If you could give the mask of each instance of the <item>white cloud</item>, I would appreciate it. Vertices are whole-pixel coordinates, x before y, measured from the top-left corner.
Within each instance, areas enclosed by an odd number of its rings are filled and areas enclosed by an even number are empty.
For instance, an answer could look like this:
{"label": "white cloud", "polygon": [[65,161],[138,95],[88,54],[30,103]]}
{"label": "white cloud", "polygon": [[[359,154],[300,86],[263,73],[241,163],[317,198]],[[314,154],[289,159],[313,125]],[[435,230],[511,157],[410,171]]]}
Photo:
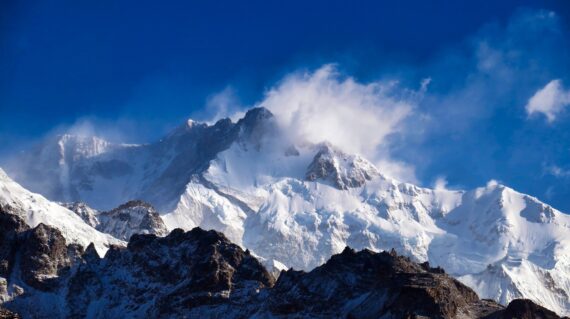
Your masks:
{"label": "white cloud", "polygon": [[498,186],[499,184],[500,186],[500,182],[494,179],[492,179],[488,181],[486,185],[487,188],[493,188]]}
{"label": "white cloud", "polygon": [[439,191],[448,190],[447,186],[448,182],[445,178],[446,177],[438,177],[435,182],[433,186],[433,188],[437,191]]}
{"label": "white cloud", "polygon": [[84,116],[86,117],[79,118],[73,123],[70,125],[62,125],[53,129],[45,135],[50,136],[62,134],[68,134],[83,137],[98,137],[111,142],[120,143],[127,143],[138,142],[136,130],[141,128],[144,125],[129,118],[120,118],[113,120],[103,119],[92,116]]}
{"label": "white cloud", "polygon": [[234,121],[242,117],[243,117],[244,113],[240,104],[239,100],[235,91],[233,88],[228,86],[221,91],[208,97],[206,104],[206,108],[205,112],[210,119],[205,122],[212,123],[219,119],[224,118],[230,118]]}
{"label": "white cloud", "polygon": [[391,158],[387,155],[384,155],[382,159],[375,162],[375,164],[380,170],[384,175],[392,177],[398,180],[416,184],[419,184],[419,181],[416,175],[415,167],[408,163],[401,161],[397,161]]}
{"label": "white cloud", "polygon": [[[389,160],[387,137],[391,134],[398,132],[401,121],[411,114],[418,96],[417,92],[399,89],[396,82],[384,82],[359,83],[353,77],[342,77],[333,65],[325,65],[314,72],[294,73],[286,77],[276,86],[267,92],[265,99],[257,104],[267,108],[272,112],[292,140],[316,143],[327,141],[346,152],[360,154],[376,162],[387,175],[406,180],[414,179],[413,169],[407,165]],[[422,91],[426,89],[429,79],[422,82]]]}
{"label": "white cloud", "polygon": [[545,169],[546,173],[558,178],[563,178],[570,177],[570,170],[566,170],[556,165],[549,165],[551,166],[546,166]]}
{"label": "white cloud", "polygon": [[564,90],[560,80],[556,79],[551,81],[544,87],[536,92],[529,100],[526,106],[526,111],[529,116],[535,113],[541,113],[545,115],[548,122],[552,122],[556,119],[557,115],[563,111],[566,106],[570,105],[570,90]]}

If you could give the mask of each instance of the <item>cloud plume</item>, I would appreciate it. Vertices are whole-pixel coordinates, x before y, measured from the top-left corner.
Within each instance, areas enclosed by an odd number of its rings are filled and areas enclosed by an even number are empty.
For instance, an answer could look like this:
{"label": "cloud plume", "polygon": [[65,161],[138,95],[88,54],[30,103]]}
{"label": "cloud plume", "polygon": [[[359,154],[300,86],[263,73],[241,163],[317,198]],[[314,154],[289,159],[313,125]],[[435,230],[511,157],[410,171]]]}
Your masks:
{"label": "cloud plume", "polygon": [[[385,141],[389,135],[398,132],[401,121],[412,113],[419,92],[399,88],[396,82],[381,82],[361,83],[351,77],[343,77],[333,65],[326,65],[313,72],[297,72],[289,75],[267,92],[266,97],[257,105],[267,107],[275,116],[280,124],[293,140],[314,143],[329,142],[347,152],[360,154],[375,161],[398,177],[413,178],[409,168],[390,160]],[[423,91],[428,82],[426,80],[422,85]]]}
{"label": "cloud plume", "polygon": [[570,105],[570,90],[564,90],[560,80],[556,79],[551,81],[533,95],[529,100],[526,106],[526,110],[529,116],[538,113],[543,114],[550,123],[556,120],[556,118],[566,107]]}

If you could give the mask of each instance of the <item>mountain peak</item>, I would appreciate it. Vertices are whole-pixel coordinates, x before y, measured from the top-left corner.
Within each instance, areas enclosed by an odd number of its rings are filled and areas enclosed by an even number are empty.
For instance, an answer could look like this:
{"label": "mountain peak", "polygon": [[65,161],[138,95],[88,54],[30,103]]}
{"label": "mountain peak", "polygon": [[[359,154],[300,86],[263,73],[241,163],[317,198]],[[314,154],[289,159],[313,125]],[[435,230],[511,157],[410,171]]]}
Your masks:
{"label": "mountain peak", "polygon": [[323,143],[319,145],[320,149],[307,169],[305,178],[310,181],[314,181],[318,180],[331,182],[337,189],[344,189],[360,187],[364,185],[367,181],[380,174],[376,168],[369,162],[357,155],[349,155],[334,147],[329,143]]}
{"label": "mountain peak", "polygon": [[249,110],[242,119],[237,122],[240,132],[239,136],[243,139],[251,141],[256,146],[256,150],[260,148],[263,140],[273,135],[277,128],[274,116],[269,110],[263,107],[257,107]]}
{"label": "mountain peak", "polygon": [[110,234],[116,238],[124,240],[128,240],[133,234],[139,233],[143,234],[166,235],[167,229],[158,213],[152,205],[141,200],[131,200],[109,211],[104,211],[100,212],[91,208],[84,203],[80,202],[68,203],[61,204],[75,213],[85,221],[89,225],[104,233]]}
{"label": "mountain peak", "polygon": [[274,116],[268,109],[262,106],[260,107],[255,107],[247,111],[243,119],[246,122],[256,121],[263,120],[271,118],[275,117]]}

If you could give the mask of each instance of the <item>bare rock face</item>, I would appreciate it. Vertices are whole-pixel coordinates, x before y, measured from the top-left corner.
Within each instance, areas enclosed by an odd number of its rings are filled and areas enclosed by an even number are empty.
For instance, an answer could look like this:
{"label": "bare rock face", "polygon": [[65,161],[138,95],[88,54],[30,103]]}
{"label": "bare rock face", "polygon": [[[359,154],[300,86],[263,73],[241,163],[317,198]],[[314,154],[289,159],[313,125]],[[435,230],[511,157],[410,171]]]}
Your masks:
{"label": "bare rock face", "polygon": [[22,219],[12,214],[8,213],[9,207],[4,207],[0,205],[0,277],[7,277],[10,273],[14,264],[17,246],[18,234],[28,229],[29,228]]}
{"label": "bare rock face", "polygon": [[[10,207],[0,207],[0,263],[2,267],[0,275],[0,304],[3,308],[0,312],[0,318],[21,318],[13,312],[21,313],[24,318],[50,317],[51,313],[44,312],[43,304],[35,299],[37,291],[43,291],[49,294],[55,293],[64,288],[64,281],[69,272],[71,266],[75,263],[82,252],[82,248],[77,245],[66,245],[65,240],[60,231],[40,223],[34,228],[30,228],[19,215],[14,213]],[[20,309],[24,311],[28,316],[23,315]]]}
{"label": "bare rock face", "polygon": [[[235,311],[240,309],[238,305],[245,307],[258,290],[272,286],[275,280],[256,259],[237,246],[231,243],[220,233],[195,228],[187,233],[179,229],[162,238],[151,235],[132,235],[127,249],[113,248],[106,254],[105,258],[81,265],[71,280],[67,298],[70,310],[74,317],[84,317],[95,303],[101,311],[97,316],[107,316],[114,317],[129,313],[136,317],[173,317],[192,314],[201,314],[207,308],[227,307],[231,304],[237,305],[227,311]],[[103,283],[112,283],[111,287]]]}
{"label": "bare rock face", "polygon": [[0,319],[21,319],[21,317],[17,314],[6,309],[0,307]]}
{"label": "bare rock face", "polygon": [[530,300],[526,299],[516,299],[511,302],[506,308],[492,315],[487,317],[486,319],[556,319],[560,318],[557,314],[547,309],[536,304]]}
{"label": "bare rock face", "polygon": [[60,279],[61,272],[69,269],[73,262],[73,257],[77,257],[83,250],[80,246],[74,245],[67,246],[65,240],[60,231],[56,229],[40,223],[37,227],[26,232],[22,237],[19,244],[20,262],[20,269],[22,277],[25,283],[37,289],[44,290],[54,290],[58,288]]}
{"label": "bare rock face", "polygon": [[[449,276],[440,268],[432,268],[428,263],[418,264],[405,257],[399,256],[393,251],[377,253],[367,250],[357,252],[347,247],[342,253],[334,256],[323,265],[309,272],[290,270],[282,272],[277,282],[269,272],[247,251],[232,243],[221,233],[196,228],[187,232],[177,229],[164,238],[149,234],[133,234],[126,248],[113,245],[102,259],[91,243],[85,250],[75,245],[67,245],[59,230],[41,224],[31,230],[16,216],[0,209],[0,231],[2,250],[0,264],[4,265],[0,283],[0,318],[19,318],[12,310],[27,318],[272,318],[481,318],[493,319],[559,318],[556,314],[527,300],[515,300],[506,308],[492,301],[480,299],[471,289]],[[19,291],[16,295],[8,291]]]}
{"label": "bare rock face", "polygon": [[320,149],[309,166],[305,175],[305,179],[309,181],[315,181],[319,180],[323,182],[327,182],[341,190],[351,188],[359,187],[363,186],[366,182],[379,174],[376,168],[370,163],[364,159],[358,156],[346,154],[328,144],[319,145]]}
{"label": "bare rock face", "polygon": [[134,200],[123,204],[112,210],[100,212],[91,208],[82,202],[66,203],[61,203],[67,208],[73,211],[79,216],[88,224],[100,231],[111,235],[119,239],[127,241],[134,234],[154,234],[158,236],[165,236],[168,232],[167,228],[159,214],[153,206],[145,202],[138,200]]}
{"label": "bare rock face", "polygon": [[98,230],[112,235],[117,238],[124,240],[129,240],[132,235],[137,234],[153,234],[159,236],[165,236],[168,232],[166,226],[158,213],[152,205],[139,200],[135,201],[130,201],[110,211],[102,212],[97,216],[99,221]]}
{"label": "bare rock face", "polygon": [[83,221],[92,227],[96,228],[100,223],[97,217],[98,211],[90,207],[86,204],[82,202],[73,202],[69,203],[58,203],[72,211],[80,217],[81,217]]}
{"label": "bare rock face", "polygon": [[44,290],[57,290],[60,273],[69,268],[74,260],[82,251],[81,246],[73,245],[67,246],[65,240],[60,231],[54,228],[40,224],[31,230],[20,217],[11,213],[9,207],[0,207],[0,276],[8,279],[13,272],[16,265],[18,266],[17,272],[21,277],[22,281],[31,287]]}
{"label": "bare rock face", "polygon": [[429,318],[479,318],[502,308],[498,304],[482,302],[472,290],[444,273],[440,269],[414,263],[407,258],[388,252],[376,253],[366,250],[359,252],[346,248],[341,254],[333,256],[327,263],[308,273],[290,270],[283,272],[264,305],[264,310],[275,315],[296,316],[300,315],[315,318],[414,318],[423,316]]}

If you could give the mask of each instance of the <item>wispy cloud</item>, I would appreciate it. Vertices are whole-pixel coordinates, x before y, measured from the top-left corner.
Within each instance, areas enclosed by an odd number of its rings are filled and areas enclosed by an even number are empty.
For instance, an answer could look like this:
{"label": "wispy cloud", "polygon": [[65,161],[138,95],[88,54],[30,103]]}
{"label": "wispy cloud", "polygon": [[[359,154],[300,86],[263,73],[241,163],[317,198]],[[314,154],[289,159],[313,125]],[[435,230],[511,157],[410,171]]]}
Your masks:
{"label": "wispy cloud", "polygon": [[554,122],[559,114],[563,112],[566,107],[570,105],[570,89],[565,91],[562,85],[561,80],[557,79],[551,81],[533,95],[529,100],[526,106],[526,110],[529,116],[536,114],[543,114],[550,123]]}
{"label": "wispy cloud", "polygon": [[362,83],[351,77],[340,74],[334,65],[326,65],[313,72],[296,72],[287,76],[275,86],[267,92],[265,98],[257,105],[266,107],[274,113],[278,121],[292,140],[312,143],[329,142],[347,152],[361,154],[374,161],[389,175],[408,180],[415,180],[412,167],[403,163],[391,160],[387,141],[387,137],[400,131],[400,124],[404,118],[411,115],[416,104],[419,94],[424,93],[430,80],[423,80],[419,92],[402,88],[395,81]]}
{"label": "wispy cloud", "polygon": [[513,176],[520,176],[516,171],[522,167],[530,170],[527,176],[529,181],[541,178],[540,170],[541,164],[547,157],[557,158],[556,151],[564,149],[562,141],[545,142],[555,135],[548,127],[538,126],[527,120],[528,115],[525,106],[537,90],[553,79],[561,79],[558,87],[552,85],[549,89],[556,97],[550,105],[558,111],[567,92],[561,85],[566,79],[569,65],[567,57],[570,47],[570,43],[556,13],[548,11],[520,10],[504,23],[492,23],[484,26],[472,36],[443,50],[426,64],[407,68],[413,79],[430,77],[429,88],[419,102],[412,115],[405,118],[390,144],[390,153],[392,157],[413,166],[419,179],[423,181],[433,181],[435,177],[444,174],[451,183],[472,187],[492,178],[499,178],[515,187]]}
{"label": "wispy cloud", "polygon": [[557,178],[566,178],[570,177],[570,170],[564,169],[559,166],[555,165],[548,165],[544,167],[544,169],[545,173],[553,176]]}
{"label": "wispy cloud", "polygon": [[231,118],[234,122],[243,116],[245,107],[241,103],[236,90],[232,86],[228,86],[221,91],[209,96],[207,99],[204,112],[208,123],[212,123],[221,118]]}

